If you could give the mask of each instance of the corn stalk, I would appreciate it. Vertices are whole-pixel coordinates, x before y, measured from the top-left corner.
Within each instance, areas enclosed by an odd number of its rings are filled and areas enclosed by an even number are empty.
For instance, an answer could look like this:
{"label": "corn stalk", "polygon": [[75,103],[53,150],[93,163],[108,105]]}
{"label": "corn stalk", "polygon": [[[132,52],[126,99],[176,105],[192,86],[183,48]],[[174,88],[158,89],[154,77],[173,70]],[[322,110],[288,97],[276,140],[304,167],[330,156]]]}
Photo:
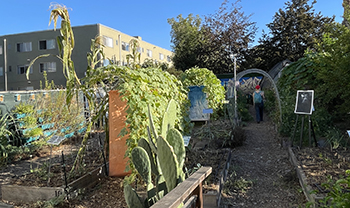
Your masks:
{"label": "corn stalk", "polygon": [[[95,72],[95,67],[104,57],[100,36],[95,38],[97,39],[92,40],[91,49],[91,53],[88,54],[88,60],[87,78],[84,85],[82,85],[75,71],[74,63],[71,57],[75,44],[73,31],[70,22],[68,10],[64,5],[52,4],[50,7],[51,10],[49,26],[53,20],[54,26],[54,30],[56,30],[58,18],[61,18],[60,36],[57,37],[57,42],[59,50],[59,55],[54,55],[63,63],[63,73],[67,81],[66,86],[66,104],[69,106],[74,95],[78,98],[78,93],[80,89],[87,99],[89,105],[89,109],[91,113],[86,132],[74,163],[70,172],[72,172],[78,168],[76,167],[81,165],[83,156],[85,152],[86,146],[93,123],[101,117],[105,116],[106,112],[107,112],[108,96],[103,98],[101,102],[97,103],[94,96],[97,85],[99,83],[103,80],[103,76],[100,76],[102,71],[97,69],[98,73]],[[29,69],[34,63],[39,58],[51,56],[53,54],[45,54],[37,57],[31,62],[28,68]],[[29,80],[29,70],[27,70],[26,75]]]}

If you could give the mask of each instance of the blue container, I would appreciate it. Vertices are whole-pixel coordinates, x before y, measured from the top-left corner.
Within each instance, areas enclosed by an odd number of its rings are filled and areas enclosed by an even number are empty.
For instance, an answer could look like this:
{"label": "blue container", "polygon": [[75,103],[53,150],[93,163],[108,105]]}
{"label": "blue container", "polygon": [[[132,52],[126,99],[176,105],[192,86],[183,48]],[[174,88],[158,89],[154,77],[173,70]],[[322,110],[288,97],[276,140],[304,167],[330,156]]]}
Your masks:
{"label": "blue container", "polygon": [[70,130],[72,128],[69,126],[61,129],[61,133],[64,133]]}
{"label": "blue container", "polygon": [[42,124],[41,127],[43,130],[49,129],[54,127],[55,123],[48,123],[46,124]]}
{"label": "blue container", "polygon": [[44,137],[48,137],[52,135],[58,131],[56,130],[47,130],[49,131],[44,131],[43,133]]}
{"label": "blue container", "polygon": [[25,113],[21,114],[16,113],[15,112],[14,117],[18,119],[23,118],[27,115]]}
{"label": "blue container", "polygon": [[70,132],[72,133],[67,134],[63,137],[68,138],[69,138],[73,136],[74,136],[74,132]]}
{"label": "blue container", "polygon": [[78,130],[76,131],[80,134],[81,134],[86,131],[87,127],[84,127]]}
{"label": "blue container", "polygon": [[26,144],[37,140],[41,137],[39,136],[35,136],[37,137],[33,137],[25,138],[26,141],[25,142]]}
{"label": "blue container", "polygon": [[43,123],[43,118],[41,117],[38,118],[38,123]]}

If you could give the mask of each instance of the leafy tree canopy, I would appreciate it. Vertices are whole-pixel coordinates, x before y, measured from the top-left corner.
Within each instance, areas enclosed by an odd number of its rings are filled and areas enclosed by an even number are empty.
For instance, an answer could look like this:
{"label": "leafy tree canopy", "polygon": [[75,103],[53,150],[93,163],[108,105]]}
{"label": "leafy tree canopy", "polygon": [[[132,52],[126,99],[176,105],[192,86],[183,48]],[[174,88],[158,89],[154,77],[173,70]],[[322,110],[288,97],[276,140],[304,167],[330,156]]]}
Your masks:
{"label": "leafy tree canopy", "polygon": [[172,28],[171,33],[174,52],[175,54],[173,60],[175,67],[183,71],[190,68],[197,66],[201,68],[206,68],[216,73],[233,72],[233,65],[232,61],[229,57],[230,53],[238,53],[238,60],[244,60],[244,51],[248,49],[248,45],[252,42],[256,31],[255,23],[250,22],[250,16],[246,16],[241,10],[241,8],[238,4],[241,0],[237,0],[234,4],[229,4],[227,0],[225,0],[217,12],[211,15],[205,16],[205,20],[202,24],[202,20],[198,15],[194,17],[191,13],[187,18],[183,18],[181,14],[176,18],[167,19]]}
{"label": "leafy tree canopy", "polygon": [[[312,1],[311,4],[308,4],[309,0],[292,0],[285,3],[284,9],[280,9],[274,16],[273,22],[266,25],[270,31],[268,34],[263,34],[263,37],[259,40],[260,46],[255,47],[252,52],[257,60],[256,65],[266,70],[271,69],[274,65],[283,60],[288,59],[292,61],[296,61],[303,56],[305,51],[307,48],[314,49],[316,42],[322,39],[322,37],[325,32],[326,25],[334,22],[334,16],[331,18],[322,16],[321,13],[315,13],[313,6],[316,4],[316,0]],[[256,58],[260,56],[260,59]]]}
{"label": "leafy tree canopy", "polygon": [[198,15],[193,17],[193,14],[188,15],[185,19],[180,13],[175,20],[175,18],[168,19],[168,22],[171,26],[171,41],[173,45],[172,47],[174,52],[173,61],[175,68],[184,71],[189,68],[198,65],[197,54],[203,40],[203,34],[201,25],[202,19]]}

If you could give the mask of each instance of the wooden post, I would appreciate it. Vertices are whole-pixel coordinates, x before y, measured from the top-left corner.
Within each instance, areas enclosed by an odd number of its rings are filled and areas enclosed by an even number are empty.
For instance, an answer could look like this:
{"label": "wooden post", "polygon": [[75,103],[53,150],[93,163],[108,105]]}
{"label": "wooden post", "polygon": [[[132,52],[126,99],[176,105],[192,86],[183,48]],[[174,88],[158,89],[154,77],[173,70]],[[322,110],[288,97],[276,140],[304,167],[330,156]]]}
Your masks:
{"label": "wooden post", "polygon": [[293,147],[293,143],[295,132],[297,127],[298,117],[299,116],[297,113],[296,117],[296,121],[294,127],[293,133],[291,138],[290,141],[291,139],[290,144],[291,142],[291,147]]}
{"label": "wooden post", "polygon": [[309,126],[308,130],[309,136],[309,147],[311,147],[311,116],[310,115],[308,116]]}
{"label": "wooden post", "polygon": [[126,165],[129,159],[124,157],[127,149],[126,141],[129,136],[130,135],[126,135],[122,137],[118,135],[125,126],[126,116],[126,101],[122,101],[120,95],[118,91],[110,91],[109,94],[109,176],[113,176],[122,177],[127,175],[131,173],[131,171],[125,172]]}
{"label": "wooden post", "polygon": [[300,137],[300,149],[302,146],[303,132],[304,126],[304,115],[302,118],[301,128]]}
{"label": "wooden post", "polygon": [[188,178],[172,190],[156,203],[150,207],[153,208],[176,208],[190,196],[196,194],[198,197],[196,203],[196,207],[200,207],[203,208],[202,182],[210,175],[212,171],[212,167],[202,167],[198,170]]}

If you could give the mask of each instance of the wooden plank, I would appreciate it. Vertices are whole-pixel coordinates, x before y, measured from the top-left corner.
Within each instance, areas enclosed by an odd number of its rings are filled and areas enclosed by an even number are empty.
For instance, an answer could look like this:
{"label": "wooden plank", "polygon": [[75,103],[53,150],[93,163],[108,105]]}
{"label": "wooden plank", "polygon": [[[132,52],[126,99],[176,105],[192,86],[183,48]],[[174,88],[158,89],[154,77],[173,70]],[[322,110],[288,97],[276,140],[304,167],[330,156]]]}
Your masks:
{"label": "wooden plank", "polygon": [[[42,187],[28,186],[6,185],[1,185],[2,198],[3,200],[15,202],[32,202],[46,200],[56,197],[60,195],[64,194],[64,186],[60,187]],[[77,189],[86,188],[90,187],[94,185],[100,180],[97,180],[105,175],[105,169],[104,164],[67,185],[71,188],[69,191],[73,191]],[[107,165],[108,167],[108,162]]]}
{"label": "wooden plank", "polygon": [[39,201],[48,200],[54,197],[64,194],[64,189],[60,187],[40,187],[28,186],[6,185],[2,185],[1,189],[2,193],[2,199],[6,201],[17,202],[32,202]]}
{"label": "wooden plank", "polygon": [[[195,189],[199,189],[197,191],[203,192],[202,191],[201,184],[211,173],[213,168],[209,167],[201,167],[201,168],[184,181],[181,183],[150,208],[163,208],[165,207],[170,208],[174,208],[178,206],[179,205],[191,195],[195,190]],[[198,201],[202,200],[202,198],[198,198],[197,202]],[[202,201],[201,203],[201,207],[203,207]],[[202,193],[199,194],[202,195]],[[197,196],[200,197],[202,196]]]}
{"label": "wooden plank", "polygon": [[103,165],[99,167],[81,177],[74,181],[68,184],[68,187],[71,188],[70,191],[75,191],[73,190],[84,188],[88,188],[94,185],[99,181],[98,179],[105,176],[105,169],[104,165]]}
{"label": "wooden plank", "polygon": [[191,208],[193,204],[195,204],[197,200],[197,196],[193,195],[195,196],[190,197],[190,199],[188,199],[188,200],[183,206],[183,208]]}
{"label": "wooden plank", "polygon": [[312,188],[308,185],[307,180],[305,174],[300,165],[294,154],[292,149],[289,147],[288,146],[288,151],[291,163],[292,163],[296,170],[299,181],[300,184],[304,194],[308,201],[314,203],[315,205],[316,199],[317,198],[322,198],[324,197],[319,197],[312,193]]}
{"label": "wooden plank", "polygon": [[9,205],[2,202],[0,202],[0,208],[14,208],[14,206],[13,205]]}

